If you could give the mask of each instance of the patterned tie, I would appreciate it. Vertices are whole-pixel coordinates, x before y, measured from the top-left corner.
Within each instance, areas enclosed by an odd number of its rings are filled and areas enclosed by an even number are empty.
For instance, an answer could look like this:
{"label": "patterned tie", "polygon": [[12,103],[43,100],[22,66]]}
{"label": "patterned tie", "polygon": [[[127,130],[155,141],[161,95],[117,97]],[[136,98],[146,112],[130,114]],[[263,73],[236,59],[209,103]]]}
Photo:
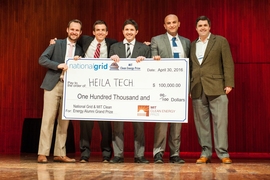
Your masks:
{"label": "patterned tie", "polygon": [[130,43],[127,43],[127,48],[126,57],[128,58],[132,57],[131,56]]}
{"label": "patterned tie", "polygon": [[94,58],[99,58],[100,56],[100,48],[101,44],[99,43],[98,42],[97,46],[94,56]]}
{"label": "patterned tie", "polygon": [[[176,41],[176,37],[173,37],[172,40],[172,45],[173,47],[177,47]],[[179,53],[177,53],[173,52],[174,58],[179,58]]]}

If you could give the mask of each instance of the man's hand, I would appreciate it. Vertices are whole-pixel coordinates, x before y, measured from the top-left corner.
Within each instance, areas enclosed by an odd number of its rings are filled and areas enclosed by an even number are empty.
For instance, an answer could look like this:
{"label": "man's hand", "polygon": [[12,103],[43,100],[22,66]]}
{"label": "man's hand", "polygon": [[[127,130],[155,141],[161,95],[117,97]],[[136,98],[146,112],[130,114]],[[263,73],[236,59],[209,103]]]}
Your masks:
{"label": "man's hand", "polygon": [[151,45],[151,42],[144,41],[143,44],[147,45],[147,46]]}
{"label": "man's hand", "polygon": [[112,55],[110,58],[115,62],[119,62],[120,60],[119,56],[117,55]]}
{"label": "man's hand", "polygon": [[76,57],[75,55],[73,59],[76,61],[82,58],[81,57],[81,56],[76,55]]}
{"label": "man's hand", "polygon": [[61,70],[65,71],[69,68],[68,67],[65,63],[62,63],[58,65],[58,69],[63,69]]}
{"label": "man's hand", "polygon": [[225,87],[224,90],[226,93],[227,94],[229,94],[232,89],[232,87]]}
{"label": "man's hand", "polygon": [[138,63],[145,59],[145,57],[143,56],[138,56],[136,59],[137,64]]}
{"label": "man's hand", "polygon": [[51,38],[49,45],[55,44],[55,41],[58,39],[56,38],[52,39]]}
{"label": "man's hand", "polygon": [[161,60],[161,57],[159,56],[153,56],[153,59],[156,60]]}

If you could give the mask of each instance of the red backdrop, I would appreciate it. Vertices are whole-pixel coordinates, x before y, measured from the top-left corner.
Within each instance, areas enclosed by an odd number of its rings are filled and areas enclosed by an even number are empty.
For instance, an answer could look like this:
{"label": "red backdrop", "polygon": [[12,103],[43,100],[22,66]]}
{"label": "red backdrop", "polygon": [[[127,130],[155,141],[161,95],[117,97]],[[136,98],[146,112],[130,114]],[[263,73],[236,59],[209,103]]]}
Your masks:
{"label": "red backdrop", "polygon": [[[265,154],[270,152],[269,140],[270,118],[269,104],[270,100],[269,86],[270,68],[268,50],[270,46],[269,40],[270,0],[256,0],[230,1],[226,0],[212,1],[191,0],[187,1],[179,0],[131,0],[127,1],[121,0],[83,0],[79,1],[73,0],[60,1],[50,0],[29,1],[19,0],[17,1],[0,1],[0,26],[1,30],[0,61],[1,66],[0,79],[0,153],[20,153],[22,129],[24,118],[40,118],[42,114],[43,102],[43,90],[39,88],[46,70],[38,64],[38,58],[48,45],[51,37],[66,38],[66,27],[69,20],[77,18],[83,22],[83,34],[91,35],[93,22],[98,19],[106,20],[109,28],[109,37],[122,41],[123,37],[121,30],[124,20],[128,18],[135,19],[139,25],[139,33],[136,40],[143,41],[150,41],[151,37],[165,32],[163,25],[164,16],[171,13],[178,15],[181,23],[179,34],[188,38],[192,41],[198,37],[195,28],[195,21],[198,16],[205,15],[211,19],[212,23],[211,32],[226,37],[230,43],[235,65],[235,88],[229,95],[229,151],[237,153],[256,153]],[[192,108],[190,103],[189,116],[189,123],[183,125],[182,134],[181,152],[200,152],[193,120]],[[146,151],[151,152],[153,148],[153,141],[154,123],[145,123],[146,137]],[[129,137],[133,137],[131,123],[125,123],[125,152],[133,152],[133,142]],[[76,151],[79,152],[79,123],[73,121]],[[97,123],[93,133],[97,134],[92,144],[93,151],[99,151],[99,143],[100,137]]]}

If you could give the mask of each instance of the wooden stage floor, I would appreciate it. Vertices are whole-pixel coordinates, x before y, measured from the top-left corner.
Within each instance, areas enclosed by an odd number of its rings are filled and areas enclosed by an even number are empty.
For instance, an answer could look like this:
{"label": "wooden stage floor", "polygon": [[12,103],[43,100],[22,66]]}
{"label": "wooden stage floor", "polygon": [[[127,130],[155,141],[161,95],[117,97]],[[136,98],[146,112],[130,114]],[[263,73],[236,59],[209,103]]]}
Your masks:
{"label": "wooden stage floor", "polygon": [[69,157],[76,158],[77,162],[75,163],[57,163],[53,162],[52,157],[48,157],[49,163],[45,164],[36,163],[37,155],[35,154],[9,155],[4,155],[0,154],[0,180],[7,180],[11,179],[20,180],[78,180],[82,179],[95,180],[143,180],[145,179],[150,180],[154,179],[161,180],[179,180],[181,179],[186,180],[191,179],[202,180],[245,180],[249,179],[270,180],[270,158],[265,159],[261,158],[254,159],[232,158],[234,164],[221,164],[218,158],[212,159],[212,163],[208,164],[195,164],[196,158],[187,158],[183,157],[186,162],[185,164],[172,164],[168,162],[168,158],[164,158],[165,164],[154,164],[150,155],[145,157],[151,162],[148,164],[137,164],[133,162],[133,157],[131,156],[125,157],[125,162],[120,164],[116,164],[102,163],[100,155],[92,155],[88,163],[82,163],[78,162],[79,158],[79,155],[69,155]]}

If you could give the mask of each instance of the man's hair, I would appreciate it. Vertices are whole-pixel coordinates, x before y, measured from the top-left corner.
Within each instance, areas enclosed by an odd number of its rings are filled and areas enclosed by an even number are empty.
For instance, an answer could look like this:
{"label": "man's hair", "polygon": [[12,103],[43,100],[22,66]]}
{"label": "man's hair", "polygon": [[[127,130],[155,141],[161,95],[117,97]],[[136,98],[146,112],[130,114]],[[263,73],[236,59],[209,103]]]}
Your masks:
{"label": "man's hair", "polygon": [[197,24],[200,20],[204,21],[207,20],[210,28],[211,26],[211,22],[209,18],[205,16],[201,16],[197,18],[196,23],[196,27],[197,25]]}
{"label": "man's hair", "polygon": [[93,25],[93,31],[95,31],[95,26],[99,24],[104,24],[106,27],[106,31],[108,31],[108,28],[106,22],[102,20],[97,20]]}
{"label": "man's hair", "polygon": [[68,27],[70,27],[70,25],[72,22],[77,23],[79,23],[81,26],[81,30],[82,28],[82,22],[81,21],[77,19],[74,19],[70,21],[69,20]]}
{"label": "man's hair", "polygon": [[133,25],[137,31],[138,29],[138,25],[135,20],[129,19],[127,19],[124,23],[122,28],[124,31],[125,26],[129,24]]}

